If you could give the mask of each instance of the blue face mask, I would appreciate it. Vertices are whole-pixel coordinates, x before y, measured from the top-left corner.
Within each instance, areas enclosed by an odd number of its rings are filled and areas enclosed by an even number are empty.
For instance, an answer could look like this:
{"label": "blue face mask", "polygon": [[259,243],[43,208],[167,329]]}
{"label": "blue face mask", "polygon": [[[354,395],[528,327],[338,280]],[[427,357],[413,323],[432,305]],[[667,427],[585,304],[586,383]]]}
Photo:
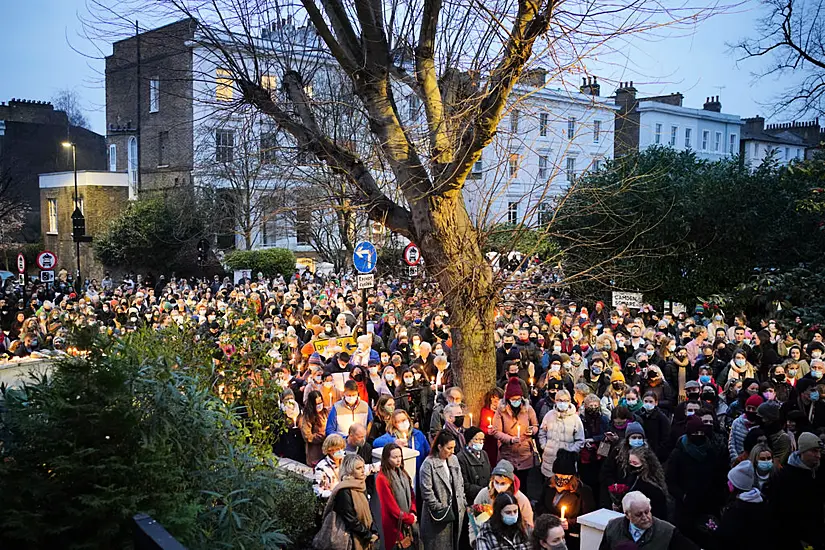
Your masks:
{"label": "blue face mask", "polygon": [[508,515],[502,514],[502,522],[506,525],[510,526],[515,525],[518,521],[518,514],[512,515],[506,514]]}
{"label": "blue face mask", "polygon": [[703,375],[699,377],[699,379],[700,383],[705,384],[706,384],[710,383],[711,379],[711,376],[707,375]]}
{"label": "blue face mask", "polygon": [[810,400],[813,401],[818,401],[819,397],[819,392],[817,391],[811,391],[810,394]]}
{"label": "blue face mask", "polygon": [[470,448],[475,451],[478,452],[482,451],[483,449],[483,444],[481,443],[471,443]]}
{"label": "blue face mask", "polygon": [[600,375],[602,371],[601,368],[594,366],[592,367],[591,368],[591,373],[594,375]]}
{"label": "blue face mask", "polygon": [[645,445],[645,440],[641,439],[629,439],[628,442],[630,446],[631,447],[636,448],[641,447]]}
{"label": "blue face mask", "polygon": [[512,407],[520,407],[522,403],[522,400],[520,399],[512,399],[514,400],[510,400],[509,402]]}
{"label": "blue face mask", "polygon": [[757,464],[757,469],[761,472],[767,472],[771,470],[774,463],[770,460],[759,460]]}

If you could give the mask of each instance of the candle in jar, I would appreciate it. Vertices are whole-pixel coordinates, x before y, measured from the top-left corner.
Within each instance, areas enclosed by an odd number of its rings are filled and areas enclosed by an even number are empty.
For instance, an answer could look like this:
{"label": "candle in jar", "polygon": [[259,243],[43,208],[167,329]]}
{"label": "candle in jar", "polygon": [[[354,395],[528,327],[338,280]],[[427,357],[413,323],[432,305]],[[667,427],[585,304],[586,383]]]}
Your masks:
{"label": "candle in jar", "polygon": [[560,519],[563,520],[565,519],[566,506],[562,506],[561,509],[561,514]]}

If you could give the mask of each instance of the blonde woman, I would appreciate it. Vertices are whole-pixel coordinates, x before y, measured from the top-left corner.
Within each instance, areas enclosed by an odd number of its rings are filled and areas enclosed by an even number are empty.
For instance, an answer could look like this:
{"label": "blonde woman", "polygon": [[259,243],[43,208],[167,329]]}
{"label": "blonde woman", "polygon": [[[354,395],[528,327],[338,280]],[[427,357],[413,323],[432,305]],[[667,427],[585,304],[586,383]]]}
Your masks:
{"label": "blonde woman", "polygon": [[370,508],[365,486],[366,474],[364,460],[356,454],[349,452],[340,464],[340,474],[341,480],[332,492],[324,512],[325,517],[332,509],[343,522],[345,531],[351,536],[353,550],[367,550],[372,549],[379,539]]}
{"label": "blonde woman", "polygon": [[317,496],[327,499],[331,496],[332,492],[340,481],[339,472],[340,465],[345,457],[345,440],[339,434],[331,434],[323,441],[322,450],[324,456],[315,467],[314,472],[314,484],[313,489]]}

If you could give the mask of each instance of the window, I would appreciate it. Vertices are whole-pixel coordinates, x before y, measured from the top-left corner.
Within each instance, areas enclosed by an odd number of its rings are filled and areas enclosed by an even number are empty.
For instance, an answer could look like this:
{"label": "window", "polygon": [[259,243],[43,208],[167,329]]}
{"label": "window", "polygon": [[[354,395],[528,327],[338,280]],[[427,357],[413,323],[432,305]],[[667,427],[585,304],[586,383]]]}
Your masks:
{"label": "window", "polygon": [[544,137],[547,136],[548,127],[549,121],[549,117],[548,113],[540,113],[539,124],[540,136]]}
{"label": "window", "polygon": [[574,117],[569,117],[568,122],[567,135],[568,139],[573,139],[575,135],[576,123],[576,118]]}
{"label": "window", "polygon": [[595,143],[599,143],[600,139],[601,121],[597,120],[595,121],[594,122],[594,127],[593,142]]}
{"label": "window", "polygon": [[519,110],[513,110],[510,115],[510,125],[512,133],[517,133],[518,131],[520,112]]}
{"label": "window", "polygon": [[162,131],[158,133],[158,166],[164,166],[168,165],[168,161],[166,152],[166,148],[168,143],[168,131]]}
{"label": "window", "polygon": [[507,219],[507,223],[512,224],[518,224],[518,202],[508,202]]}
{"label": "window", "polygon": [[671,147],[675,147],[677,142],[677,138],[678,128],[677,126],[671,126],[670,142],[669,143]]}
{"label": "window", "polygon": [[567,180],[572,183],[575,179],[576,171],[576,157],[568,157],[566,161],[566,168]]}
{"label": "window", "polygon": [[420,101],[418,97],[414,94],[410,95],[408,104],[409,110],[409,118],[413,120],[418,117],[418,113],[420,106]]}
{"label": "window", "polygon": [[602,163],[601,159],[594,159],[592,165],[592,170],[594,171],[598,171],[602,168]]}
{"label": "window", "polygon": [[296,229],[296,241],[298,245],[308,245],[310,241],[310,232],[311,214],[310,205],[308,202],[302,201],[297,206],[295,231]]}
{"label": "window", "polygon": [[483,157],[480,156],[479,158],[473,165],[471,176],[472,179],[479,179],[483,171]]}
{"label": "window", "polygon": [[736,144],[737,137],[736,134],[731,134],[729,137],[729,153],[732,155],[737,153],[737,149]]}
{"label": "window", "polygon": [[217,162],[233,162],[234,158],[234,131],[230,130],[216,130],[216,156],[215,158]]}
{"label": "window", "polygon": [[48,212],[48,234],[58,234],[58,218],[57,203],[57,199],[52,198],[47,200]]}
{"label": "window", "polygon": [[276,91],[277,83],[277,78],[273,75],[266,74],[261,76],[261,86],[265,89],[272,93]]}
{"label": "window", "polygon": [[260,162],[263,164],[271,164],[275,162],[276,158],[276,133],[262,133],[260,140]]}
{"label": "window", "polygon": [[261,224],[261,230],[262,244],[269,246],[276,244],[278,237],[278,212],[280,204],[275,197],[269,197],[263,202],[264,210],[264,215]]}
{"label": "window", "polygon": [[721,152],[722,133],[720,132],[715,132],[714,151],[716,152]]}
{"label": "window", "polygon": [[136,137],[133,136],[129,138],[127,153],[128,178],[130,189],[130,198],[136,198],[137,194],[138,172],[138,149]]}
{"label": "window", "polygon": [[710,133],[707,129],[702,132],[702,150],[704,151],[708,150]]}
{"label": "window", "polygon": [[231,101],[233,98],[233,93],[231,73],[227,70],[219,67],[216,71],[216,101]]}
{"label": "window", "polygon": [[798,148],[796,150],[796,159],[801,159],[801,150],[802,149]]}
{"label": "window", "polygon": [[514,177],[517,175],[519,166],[520,156],[518,153],[512,153],[509,158],[509,176]]}
{"label": "window", "polygon": [[655,144],[659,144],[661,143],[662,131],[662,124],[658,123],[655,126],[655,133],[654,142]]}
{"label": "window", "polygon": [[787,147],[785,149],[785,160],[788,161],[790,160],[790,149],[791,148]]}
{"label": "window", "polygon": [[314,99],[314,89],[312,85],[313,84],[308,84],[304,86],[304,92],[308,98],[312,99],[313,97]]}
{"label": "window", "polygon": [[149,101],[150,103],[150,113],[155,113],[159,111],[159,81],[157,77],[150,79]]}
{"label": "window", "polygon": [[109,171],[113,172],[117,171],[117,149],[116,144],[109,144],[109,156],[108,161],[109,167]]}
{"label": "window", "polygon": [[692,144],[691,145],[692,129],[690,128],[686,128],[685,131],[685,140],[684,145],[686,149],[687,149],[691,148]]}
{"label": "window", "polygon": [[546,226],[551,222],[553,213],[550,204],[546,202],[539,203],[538,214],[538,222],[540,226]]}
{"label": "window", "polygon": [[542,180],[547,179],[548,175],[548,157],[545,155],[540,155],[538,161],[538,177]]}

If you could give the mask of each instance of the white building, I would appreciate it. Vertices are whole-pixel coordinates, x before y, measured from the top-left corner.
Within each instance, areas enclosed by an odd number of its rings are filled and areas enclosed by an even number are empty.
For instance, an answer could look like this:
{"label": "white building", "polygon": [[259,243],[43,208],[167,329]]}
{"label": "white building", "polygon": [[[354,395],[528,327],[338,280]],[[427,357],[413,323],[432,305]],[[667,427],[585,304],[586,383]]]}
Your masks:
{"label": "white building", "polygon": [[740,153],[746,166],[756,168],[767,158],[771,158],[780,165],[786,165],[794,160],[804,160],[806,156],[807,143],[805,139],[792,131],[798,128],[805,129],[810,127],[818,130],[818,124],[812,123],[794,123],[770,125],[766,128],[764,117],[757,116],[744,119],[745,125],[742,135]]}
{"label": "white building", "polygon": [[708,97],[702,109],[683,107],[683,94],[677,93],[664,96],[637,98],[633,82],[621,84],[614,97],[620,109],[616,119],[616,157],[636,150],[640,151],[652,146],[670,147],[681,151],[691,149],[699,159],[717,160],[739,154],[743,123],[738,115],[722,113],[719,97]]}
{"label": "white building", "polygon": [[618,108],[609,98],[599,97],[599,85],[595,79],[585,82],[578,92],[546,88],[543,74],[534,73],[514,88],[512,96],[493,142],[484,151],[465,186],[464,195],[471,217],[481,225],[487,226],[499,223],[524,223],[538,225],[548,221],[553,209],[553,200],[566,190],[575,179],[587,171],[600,169],[614,152],[613,133],[615,114]]}

